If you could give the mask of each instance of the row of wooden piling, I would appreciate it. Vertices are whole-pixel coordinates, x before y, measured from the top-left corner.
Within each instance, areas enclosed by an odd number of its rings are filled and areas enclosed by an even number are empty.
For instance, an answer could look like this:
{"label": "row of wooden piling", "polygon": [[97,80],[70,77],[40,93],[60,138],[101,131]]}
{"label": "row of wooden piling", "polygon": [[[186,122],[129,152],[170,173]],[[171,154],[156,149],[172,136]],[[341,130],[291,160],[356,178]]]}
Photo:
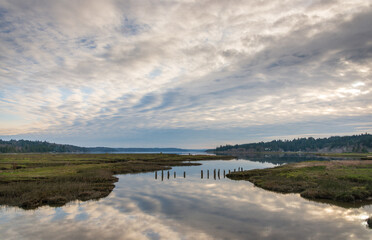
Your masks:
{"label": "row of wooden piling", "polygon": [[[220,180],[220,169],[214,169],[213,171],[213,175],[214,179],[216,179],[216,175]],[[204,177],[204,170],[201,170],[201,179],[205,178]],[[223,170],[223,176],[225,179],[226,175],[226,170]],[[206,170],[207,175],[207,179],[209,179],[209,170]],[[238,171],[243,171],[243,169],[244,168],[240,167],[239,166]],[[231,170],[228,170],[229,175],[231,172]],[[235,172],[236,172],[236,169],[232,170]]]}
{"label": "row of wooden piling", "polygon": [[[165,179],[164,178],[164,172],[162,169],[161,174],[161,180]],[[170,173],[171,172],[167,171],[167,179],[171,178],[170,177]],[[155,175],[155,179],[159,178],[158,177],[158,173],[156,170]],[[186,178],[186,173],[184,170],[183,174],[183,178]],[[175,171],[173,175],[174,177],[175,179],[176,177],[176,173]]]}
{"label": "row of wooden piling", "polygon": [[[221,172],[220,169],[214,169],[213,172],[213,177],[215,180],[218,176],[218,179],[220,179]],[[210,175],[210,171],[206,169],[207,179],[209,179]],[[161,174],[161,179],[163,182],[164,178],[164,172],[162,169]],[[238,170],[236,169],[233,170],[233,172],[239,171],[243,171],[243,168],[241,167],[239,167]],[[204,170],[201,170],[201,179],[205,178],[204,177]],[[171,172],[167,171],[167,179],[171,178],[170,177],[170,173]],[[223,170],[223,176],[225,179],[226,175],[226,170]],[[155,175],[155,179],[158,179],[158,173],[156,170]],[[186,173],[184,170],[183,174],[183,178],[186,178]],[[176,178],[176,172],[174,172],[173,177]],[[229,175],[231,172],[231,170],[228,170]]]}

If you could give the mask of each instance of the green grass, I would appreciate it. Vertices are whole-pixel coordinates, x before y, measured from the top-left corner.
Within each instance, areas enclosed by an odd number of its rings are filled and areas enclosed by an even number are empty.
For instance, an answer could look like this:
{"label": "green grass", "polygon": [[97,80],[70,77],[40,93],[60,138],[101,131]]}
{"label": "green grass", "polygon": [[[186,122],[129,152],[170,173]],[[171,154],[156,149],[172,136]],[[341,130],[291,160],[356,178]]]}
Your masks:
{"label": "green grass", "polygon": [[194,155],[158,154],[0,154],[0,205],[16,206],[26,209],[34,209],[43,205],[60,206],[74,200],[83,200],[98,199],[106,196],[114,189],[114,184],[118,179],[112,175],[117,174],[135,173],[169,169],[173,166],[179,166],[200,165],[191,161],[226,159],[232,159],[232,157],[226,156]]}
{"label": "green grass", "polygon": [[246,180],[250,181],[256,185],[265,189],[285,193],[300,193],[301,196],[308,199],[323,199],[339,202],[370,202],[372,199],[372,161],[361,161],[355,160],[351,161],[305,162],[301,163],[289,164],[269,169],[259,169],[233,173],[227,175],[227,177],[237,180]]}
{"label": "green grass", "polygon": [[357,158],[367,158],[367,157],[372,155],[372,153],[317,153],[315,154],[320,156],[335,157],[345,157],[352,158],[350,157]]}

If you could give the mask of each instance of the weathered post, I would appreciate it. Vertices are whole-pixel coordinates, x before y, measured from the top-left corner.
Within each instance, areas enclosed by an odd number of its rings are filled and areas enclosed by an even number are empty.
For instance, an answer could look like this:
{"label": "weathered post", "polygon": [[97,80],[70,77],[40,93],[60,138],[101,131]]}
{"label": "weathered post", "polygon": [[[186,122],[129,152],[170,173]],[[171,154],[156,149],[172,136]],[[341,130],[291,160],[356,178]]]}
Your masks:
{"label": "weathered post", "polygon": [[241,171],[244,171],[242,167],[241,166]]}
{"label": "weathered post", "polygon": [[184,178],[186,178],[186,174],[185,170],[183,174]]}
{"label": "weathered post", "polygon": [[236,169],[234,169],[234,172],[236,172]]}
{"label": "weathered post", "polygon": [[157,179],[157,170],[155,173],[155,179]]}
{"label": "weathered post", "polygon": [[176,178],[176,172],[174,172],[174,178]]}
{"label": "weathered post", "polygon": [[214,169],[214,180],[216,180],[216,169]]}
{"label": "weathered post", "polygon": [[209,170],[207,170],[207,179],[209,179]]}
{"label": "weathered post", "polygon": [[231,172],[229,169],[228,173],[230,174]]}
{"label": "weathered post", "polygon": [[220,169],[218,169],[218,179],[220,179]]}
{"label": "weathered post", "polygon": [[225,179],[226,174],[225,169],[223,172],[224,177]]}
{"label": "weathered post", "polygon": [[203,170],[201,170],[201,179],[203,179]]}
{"label": "weathered post", "polygon": [[161,175],[161,179],[163,182],[164,177],[164,173],[162,169]]}
{"label": "weathered post", "polygon": [[167,175],[168,180],[170,176],[170,172],[168,170]]}

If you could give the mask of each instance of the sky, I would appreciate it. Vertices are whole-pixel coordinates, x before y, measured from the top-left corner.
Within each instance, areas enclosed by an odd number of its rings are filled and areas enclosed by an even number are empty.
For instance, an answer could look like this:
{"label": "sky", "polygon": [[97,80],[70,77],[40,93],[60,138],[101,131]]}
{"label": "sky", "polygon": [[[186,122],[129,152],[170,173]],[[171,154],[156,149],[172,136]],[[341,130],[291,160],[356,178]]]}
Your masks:
{"label": "sky", "polygon": [[305,137],[323,137],[372,132],[372,0],[245,0],[227,1],[159,0],[155,1],[141,0],[0,0],[0,138],[4,140],[15,139],[39,140],[84,146],[213,148],[220,145]]}

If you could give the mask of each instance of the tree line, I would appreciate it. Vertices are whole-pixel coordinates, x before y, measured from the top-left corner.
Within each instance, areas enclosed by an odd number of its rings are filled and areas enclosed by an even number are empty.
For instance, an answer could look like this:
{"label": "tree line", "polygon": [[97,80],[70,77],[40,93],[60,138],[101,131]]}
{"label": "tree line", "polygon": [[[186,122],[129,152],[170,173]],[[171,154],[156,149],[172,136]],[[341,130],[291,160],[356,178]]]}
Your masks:
{"label": "tree line", "polygon": [[40,153],[47,152],[85,152],[89,151],[85,148],[71,145],[63,144],[50,143],[45,141],[39,141],[19,140],[15,140],[5,141],[0,139],[0,153],[23,153],[36,152]]}
{"label": "tree line", "polygon": [[323,149],[328,149],[331,151],[335,149],[344,149],[350,152],[369,152],[372,148],[372,134],[365,134],[349,136],[334,136],[327,138],[318,138],[316,139],[312,137],[306,138],[299,138],[291,140],[274,140],[270,142],[263,142],[235,145],[230,145],[220,146],[215,149],[216,152],[223,151],[227,151],[237,149],[241,149],[245,150],[258,152],[271,151],[287,151],[296,152],[300,151],[307,152],[316,152]]}

